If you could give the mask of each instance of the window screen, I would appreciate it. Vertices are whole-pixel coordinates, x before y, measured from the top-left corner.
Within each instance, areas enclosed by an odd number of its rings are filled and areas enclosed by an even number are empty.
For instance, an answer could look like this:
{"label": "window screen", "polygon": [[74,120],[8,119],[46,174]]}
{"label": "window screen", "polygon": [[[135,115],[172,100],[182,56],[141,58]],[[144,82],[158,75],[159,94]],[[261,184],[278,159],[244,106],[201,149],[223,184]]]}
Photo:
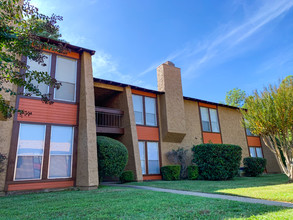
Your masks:
{"label": "window screen", "polygon": [[140,158],[141,162],[142,174],[146,174],[146,169],[145,154],[145,142],[138,142],[139,146]]}
{"label": "window screen", "polygon": [[135,117],[136,124],[144,124],[143,107],[143,97],[138,95],[132,95],[133,103],[133,105]]}
{"label": "window screen", "polygon": [[73,59],[57,56],[56,63],[56,72],[55,77],[57,81],[62,83],[62,85],[59,90],[55,89],[55,99],[70,101],[74,102],[76,93],[75,91],[76,85],[77,65],[77,61]]}
{"label": "window screen", "polygon": [[208,108],[202,107],[200,107],[201,117],[202,123],[202,127],[203,131],[210,132],[211,130],[210,126],[209,115]]}
{"label": "window screen", "polygon": [[212,132],[219,132],[219,125],[218,121],[217,110],[215,109],[209,109],[210,113],[211,123],[212,128]]}
{"label": "window screen", "polygon": [[146,119],[146,125],[155,126],[157,125],[156,107],[156,100],[155,98],[145,97],[145,103]]}
{"label": "window screen", "polygon": [[156,142],[147,142],[147,146],[148,164],[148,174],[158,174],[160,173],[159,156],[158,143]]}
{"label": "window screen", "polygon": [[19,137],[17,149],[17,159],[15,171],[15,180],[39,179],[41,178],[42,163],[43,159],[44,147],[45,136],[46,126],[44,125],[20,124]]}

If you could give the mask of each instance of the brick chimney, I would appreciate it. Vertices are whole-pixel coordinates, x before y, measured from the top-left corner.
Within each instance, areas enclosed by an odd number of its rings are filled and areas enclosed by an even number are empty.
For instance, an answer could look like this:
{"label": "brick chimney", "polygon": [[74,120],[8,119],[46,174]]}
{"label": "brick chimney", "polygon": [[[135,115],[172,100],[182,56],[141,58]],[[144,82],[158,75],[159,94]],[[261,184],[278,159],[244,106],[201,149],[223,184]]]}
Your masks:
{"label": "brick chimney", "polygon": [[184,102],[183,97],[181,77],[181,72],[180,68],[175,67],[174,63],[167,61],[159,66],[157,69],[158,90],[163,92],[166,94],[161,95],[159,100],[160,108],[161,121],[160,122],[162,131],[162,135],[163,141],[168,142],[176,142],[180,143],[183,139],[186,134],[185,119]]}

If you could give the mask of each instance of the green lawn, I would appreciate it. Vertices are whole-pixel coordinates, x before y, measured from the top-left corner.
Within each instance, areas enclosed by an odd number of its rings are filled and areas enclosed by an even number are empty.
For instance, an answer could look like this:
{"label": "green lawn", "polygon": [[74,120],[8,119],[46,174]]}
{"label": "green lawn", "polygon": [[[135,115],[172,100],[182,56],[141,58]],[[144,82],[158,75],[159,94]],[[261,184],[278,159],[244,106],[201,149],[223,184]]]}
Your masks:
{"label": "green lawn", "polygon": [[69,191],[20,195],[4,197],[0,197],[0,219],[250,219],[293,219],[293,209],[255,204],[250,204],[225,200],[212,199],[190,196],[159,192],[155,192],[128,188],[110,187],[101,187],[97,190],[87,191]]}
{"label": "green lawn", "polygon": [[280,174],[273,174],[269,175],[264,175],[260,177],[238,177],[233,180],[225,181],[208,181],[198,180],[192,181],[188,180],[176,181],[153,181],[138,183],[130,183],[133,185],[137,185],[150,186],[162,188],[174,189],[190,191],[205,192],[211,193],[230,194],[258,198],[277,201],[292,202],[293,204],[293,183],[288,184],[288,179],[286,175]]}

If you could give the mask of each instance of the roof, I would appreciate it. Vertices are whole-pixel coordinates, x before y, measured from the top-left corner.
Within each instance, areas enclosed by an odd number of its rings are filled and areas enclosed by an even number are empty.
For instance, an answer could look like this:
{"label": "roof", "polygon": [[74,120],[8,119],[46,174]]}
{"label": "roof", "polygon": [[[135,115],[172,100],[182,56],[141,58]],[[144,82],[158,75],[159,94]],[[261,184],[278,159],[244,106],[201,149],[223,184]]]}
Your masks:
{"label": "roof", "polygon": [[43,37],[39,37],[41,41],[53,44],[61,44],[67,48],[71,49],[75,51],[80,52],[84,51],[89,53],[94,56],[95,52],[96,51],[88,49],[81,47],[69,44],[69,43],[64,42],[60,41],[47,38]]}
{"label": "roof", "polygon": [[[133,89],[139,90],[141,91],[153,93],[158,94],[163,94],[166,92],[163,92],[155,90],[148,89],[131,85],[117,82],[108,80],[101,79],[99,78],[95,78],[94,76],[94,82],[104,83],[105,84],[118,86],[123,87],[125,87],[129,86]],[[241,109],[238,107],[236,107],[224,104],[218,103],[213,102],[199,99],[190,97],[183,96],[184,99],[187,100],[200,102],[208,104],[220,106],[235,109]]]}

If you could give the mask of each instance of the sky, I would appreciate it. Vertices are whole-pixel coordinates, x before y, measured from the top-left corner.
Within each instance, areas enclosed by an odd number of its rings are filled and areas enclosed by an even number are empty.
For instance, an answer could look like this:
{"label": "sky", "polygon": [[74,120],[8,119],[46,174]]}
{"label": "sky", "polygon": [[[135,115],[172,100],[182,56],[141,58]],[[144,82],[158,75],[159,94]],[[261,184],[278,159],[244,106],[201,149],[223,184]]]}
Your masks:
{"label": "sky", "polygon": [[32,0],[31,3],[39,8],[40,12],[47,15],[55,14],[63,16],[63,21],[59,22],[60,30],[63,39],[74,45],[94,50],[96,54],[92,57],[94,77],[125,83],[150,89],[157,90],[157,83],[156,68],[161,64],[167,61],[171,61],[181,69],[182,78],[183,94],[185,96],[216,102],[224,102],[227,91],[237,87],[251,94],[255,90],[261,90],[269,84],[275,84],[289,75],[293,75],[293,0],[260,0],[254,1],[246,0],[181,0],[149,0],[145,1],[139,0]]}

